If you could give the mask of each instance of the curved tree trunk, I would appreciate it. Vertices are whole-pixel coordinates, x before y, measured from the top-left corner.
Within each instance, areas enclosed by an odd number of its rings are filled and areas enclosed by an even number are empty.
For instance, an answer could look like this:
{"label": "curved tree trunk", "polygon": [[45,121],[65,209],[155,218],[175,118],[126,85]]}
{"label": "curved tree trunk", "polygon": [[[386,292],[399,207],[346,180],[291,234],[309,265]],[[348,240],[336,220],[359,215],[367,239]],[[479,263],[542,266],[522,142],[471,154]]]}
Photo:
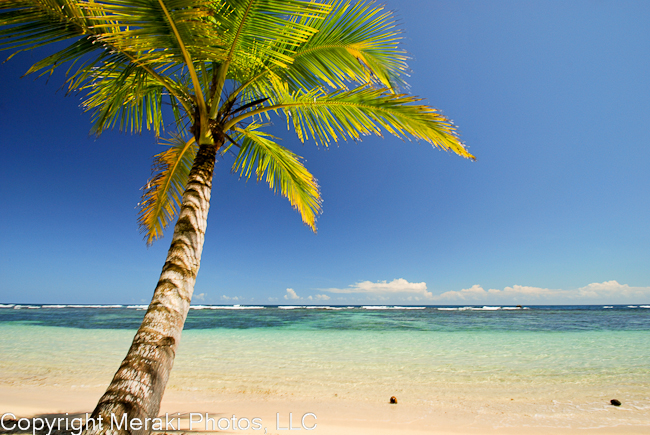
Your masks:
{"label": "curved tree trunk", "polygon": [[126,356],[108,388],[91,415],[96,422],[101,415],[102,425],[89,423],[85,434],[122,434],[145,435],[151,431],[151,419],[147,427],[137,428],[137,421],[117,429],[117,425],[111,426],[112,418],[120,424],[123,415],[127,414],[127,422],[136,418],[144,424],[146,418],[150,419],[158,415],[162,398],[172,367],[186,317],[188,313],[197,273],[199,269],[209,206],[216,151],[222,143],[200,146],[191,170],[169,251],[151,302],[141,325]]}

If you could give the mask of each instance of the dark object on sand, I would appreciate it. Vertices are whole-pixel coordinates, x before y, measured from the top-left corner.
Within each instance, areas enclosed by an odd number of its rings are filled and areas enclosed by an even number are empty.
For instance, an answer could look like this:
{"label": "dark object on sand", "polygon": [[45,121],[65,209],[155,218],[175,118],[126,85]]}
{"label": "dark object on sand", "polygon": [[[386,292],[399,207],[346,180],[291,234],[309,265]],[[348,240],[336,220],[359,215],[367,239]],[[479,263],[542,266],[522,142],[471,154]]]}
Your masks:
{"label": "dark object on sand", "polygon": [[395,396],[391,396],[390,400],[390,404],[397,404],[398,402],[397,403],[397,398]]}
{"label": "dark object on sand", "polygon": [[621,402],[620,401],[616,399],[613,399],[610,401],[611,405],[616,406],[621,406]]}

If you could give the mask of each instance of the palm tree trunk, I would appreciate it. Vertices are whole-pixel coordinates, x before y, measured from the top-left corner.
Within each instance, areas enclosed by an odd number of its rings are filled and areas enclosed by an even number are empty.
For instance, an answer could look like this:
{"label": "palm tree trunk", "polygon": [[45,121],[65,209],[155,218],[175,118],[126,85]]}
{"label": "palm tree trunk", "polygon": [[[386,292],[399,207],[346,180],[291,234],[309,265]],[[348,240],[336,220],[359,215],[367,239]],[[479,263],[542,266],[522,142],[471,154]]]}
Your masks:
{"label": "palm tree trunk", "polygon": [[86,434],[114,434],[147,435],[151,430],[151,421],[148,428],[137,429],[137,420],[133,428],[129,423],[118,430],[116,424],[111,428],[112,418],[119,423],[123,415],[127,413],[126,422],[136,419],[142,422],[158,415],[165,387],[170,374],[186,317],[188,313],[195,282],[199,267],[207,221],[216,151],[223,142],[217,144],[200,146],[189,175],[188,183],[182,199],[181,208],[166,261],[147,312],[128,352],[107,390],[100,400],[91,416],[96,422],[101,415],[102,428],[97,424],[88,424]]}

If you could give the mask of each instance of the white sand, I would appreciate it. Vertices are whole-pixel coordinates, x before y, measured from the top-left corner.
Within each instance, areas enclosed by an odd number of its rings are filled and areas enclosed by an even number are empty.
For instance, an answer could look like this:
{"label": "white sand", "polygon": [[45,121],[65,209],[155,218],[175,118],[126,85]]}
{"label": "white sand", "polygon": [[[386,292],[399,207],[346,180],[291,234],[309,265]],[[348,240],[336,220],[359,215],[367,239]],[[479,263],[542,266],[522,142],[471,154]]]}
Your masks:
{"label": "white sand", "polygon": [[[246,418],[250,420],[259,417],[268,434],[281,434],[296,433],[325,435],[342,434],[368,435],[411,434],[539,434],[650,434],[650,425],[606,427],[599,428],[581,424],[570,427],[549,427],[549,420],[537,421],[536,416],[523,414],[519,424],[500,425],[497,419],[483,408],[467,408],[439,405],[432,407],[401,402],[396,405],[390,405],[386,397],[373,402],[360,403],[338,398],[317,398],[306,400],[302,398],[267,396],[259,394],[210,394],[205,392],[167,391],[162,404],[161,414],[169,413],[171,417],[178,417],[179,412],[182,419],[182,430],[187,431],[189,413],[207,413],[216,420],[224,417],[231,423],[233,414],[236,419]],[[42,416],[46,414],[83,414],[92,410],[104,390],[93,388],[14,386],[0,385],[0,415],[9,411],[19,417]],[[290,412],[294,429],[301,426],[301,417],[307,413],[313,413],[317,417],[306,416],[305,426],[310,427],[317,423],[315,430],[287,431]],[[263,430],[231,430],[218,432],[238,434],[264,434]],[[611,407],[611,412],[634,412],[625,408],[625,404],[619,408]],[[206,431],[203,422],[194,425],[193,430],[200,432]],[[227,420],[221,420],[223,428]]]}

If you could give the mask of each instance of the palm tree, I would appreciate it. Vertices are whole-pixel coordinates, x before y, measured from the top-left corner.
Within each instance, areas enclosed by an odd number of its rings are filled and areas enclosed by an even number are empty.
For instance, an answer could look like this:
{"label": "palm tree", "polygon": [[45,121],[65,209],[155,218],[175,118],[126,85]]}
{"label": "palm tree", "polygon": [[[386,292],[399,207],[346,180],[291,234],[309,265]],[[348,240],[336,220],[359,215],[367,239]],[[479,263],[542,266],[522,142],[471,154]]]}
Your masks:
{"label": "palm tree", "polygon": [[59,66],[72,63],[67,76],[67,89],[84,94],[86,111],[92,111],[95,134],[116,126],[136,133],[147,127],[159,136],[171,118],[174,127],[165,140],[166,150],[154,157],[154,174],[145,186],[138,224],[150,245],[177,216],[171,246],[151,302],[128,353],[92,415],[108,421],[111,414],[142,419],[156,416],[172,366],[198,273],[210,200],[215,158],[229,151],[236,155],[231,171],[247,178],[265,179],[273,191],[282,193],[300,213],[304,223],[313,230],[322,205],[317,182],[301,163],[301,158],[276,142],[277,138],[264,131],[273,115],[282,115],[303,143],[309,139],[320,145],[385,132],[404,138],[414,138],[473,159],[457,136],[454,124],[433,108],[417,103],[421,100],[400,92],[406,59],[392,14],[370,1],[328,0],[4,0],[0,5],[0,49],[17,52],[52,44],[57,51],[34,64],[27,73],[51,74]]}

